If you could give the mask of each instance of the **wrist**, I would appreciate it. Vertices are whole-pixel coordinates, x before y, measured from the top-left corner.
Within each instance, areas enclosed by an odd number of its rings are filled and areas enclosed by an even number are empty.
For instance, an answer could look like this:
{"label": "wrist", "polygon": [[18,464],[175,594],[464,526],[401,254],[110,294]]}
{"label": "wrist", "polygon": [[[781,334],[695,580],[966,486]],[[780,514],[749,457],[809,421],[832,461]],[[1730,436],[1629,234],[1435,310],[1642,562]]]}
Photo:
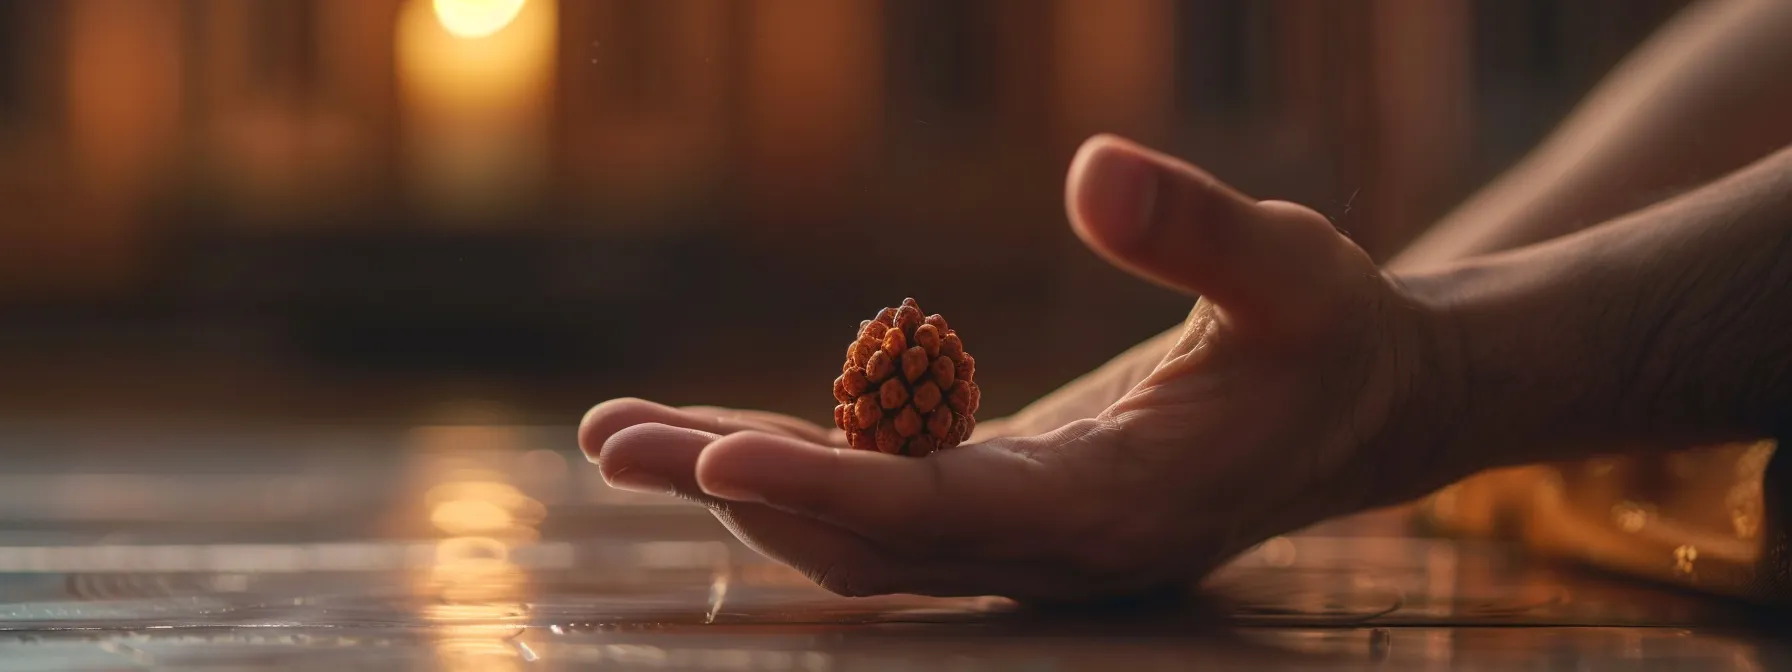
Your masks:
{"label": "wrist", "polygon": [[1460,287],[1469,281],[1470,270],[1453,267],[1443,270],[1398,273],[1383,271],[1394,294],[1380,321],[1387,326],[1390,356],[1382,368],[1388,371],[1386,385],[1393,391],[1391,405],[1374,440],[1367,447],[1369,461],[1380,463],[1378,484],[1391,502],[1418,496],[1492,465],[1479,464],[1482,453],[1468,446],[1480,433],[1474,408],[1479,401],[1470,383],[1474,376],[1469,368],[1470,335],[1465,333],[1456,305]]}
{"label": "wrist", "polygon": [[1634,351],[1638,335],[1659,331],[1647,291],[1603,291],[1599,256],[1558,244],[1551,249],[1527,249],[1468,259],[1416,273],[1401,274],[1394,280],[1421,320],[1435,370],[1424,376],[1423,401],[1415,405],[1433,445],[1425,456],[1444,483],[1490,468],[1595,456],[1656,438],[1670,427],[1634,417],[1633,400],[1659,391],[1640,371],[1639,362],[1649,359]]}

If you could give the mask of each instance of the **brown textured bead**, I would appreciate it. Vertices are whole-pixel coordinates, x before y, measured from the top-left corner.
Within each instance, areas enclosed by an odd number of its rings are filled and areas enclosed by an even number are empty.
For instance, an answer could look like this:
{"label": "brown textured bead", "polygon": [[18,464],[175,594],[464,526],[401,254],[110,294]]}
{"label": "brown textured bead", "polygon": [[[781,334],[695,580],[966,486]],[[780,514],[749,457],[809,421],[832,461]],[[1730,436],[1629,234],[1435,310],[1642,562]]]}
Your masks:
{"label": "brown textured bead", "polygon": [[870,395],[866,395],[857,399],[854,405],[853,412],[859,428],[867,428],[875,426],[883,417],[883,412],[878,403],[877,399]]}
{"label": "brown textured bead", "polygon": [[856,341],[849,345],[847,352],[847,361],[850,366],[857,366],[862,364],[868,360],[872,353],[876,351],[875,347],[860,341]]}
{"label": "brown textured bead", "polygon": [[929,365],[928,358],[922,347],[916,346],[910,348],[904,352],[901,361],[901,366],[904,378],[911,383],[920,379],[927,372]]}
{"label": "brown textured bead", "polygon": [[939,445],[949,447],[955,446],[959,445],[964,437],[964,424],[962,420],[954,416],[954,421],[948,429],[944,438],[942,438]]}
{"label": "brown textured bead", "polygon": [[922,348],[929,360],[939,355],[941,334],[936,328],[928,324],[924,324],[916,328],[913,345]]}
{"label": "brown textured bead", "polygon": [[883,338],[881,351],[893,359],[900,357],[903,352],[907,349],[907,340],[901,330],[897,329],[889,329]]}
{"label": "brown textured bead", "polygon": [[881,340],[883,336],[887,331],[889,326],[881,322],[873,321],[866,321],[861,325],[860,336],[862,338],[868,336],[871,338]]}
{"label": "brown textured bead", "polygon": [[899,454],[905,442],[895,428],[893,421],[886,419],[877,426],[874,442],[877,450],[889,454]]}
{"label": "brown textured bead", "polygon": [[854,368],[845,372],[842,377],[845,391],[854,398],[864,393],[868,389],[870,382],[862,370]]}
{"label": "brown textured bead", "polygon": [[952,428],[956,421],[955,417],[949,408],[941,407],[934,409],[927,417],[927,432],[936,439],[943,440]]}
{"label": "brown textured bead", "polygon": [[944,356],[940,356],[933,361],[930,370],[932,381],[942,389],[949,389],[956,380],[956,366],[950,359]]}
{"label": "brown textured bead", "polygon": [[942,398],[942,394],[939,387],[933,381],[927,381],[916,387],[912,393],[913,407],[922,413],[929,413],[937,408]]}
{"label": "brown textured bead", "polygon": [[919,434],[923,431],[924,424],[920,415],[913,406],[904,408],[896,416],[894,424],[897,431],[904,437],[911,437]]}
{"label": "brown textured bead", "polygon": [[[884,409],[897,409],[907,402],[909,395],[907,389],[898,378],[891,378],[883,383],[879,390],[878,399]],[[869,394],[861,399],[870,398]]]}
{"label": "brown textured bead", "polygon": [[922,313],[915,305],[905,304],[898,309],[894,326],[906,333],[913,333],[922,322]]}
{"label": "brown textured bead", "polygon": [[930,436],[923,434],[912,438],[909,440],[905,454],[915,457],[925,457],[931,454],[935,451],[935,442]]}
{"label": "brown textured bead", "polygon": [[857,449],[920,457],[955,447],[969,438],[975,426],[973,414],[980,404],[981,390],[974,382],[975,362],[965,351],[961,337],[949,327],[944,316],[926,314],[912,297],[895,306],[880,310],[876,319],[861,322],[839,377],[834,381],[835,425],[846,431],[847,443]]}
{"label": "brown textured bead", "polygon": [[877,351],[871,355],[869,360],[865,364],[864,370],[868,381],[875,383],[880,382],[889,377],[894,369],[893,359],[881,351]]}
{"label": "brown textured bead", "polygon": [[948,332],[942,337],[941,350],[941,354],[950,358],[955,362],[961,358],[964,353],[962,341],[955,332]]}
{"label": "brown textured bead", "polygon": [[970,384],[963,380],[958,380],[947,393],[947,405],[960,416],[970,413],[970,403],[971,399]]}

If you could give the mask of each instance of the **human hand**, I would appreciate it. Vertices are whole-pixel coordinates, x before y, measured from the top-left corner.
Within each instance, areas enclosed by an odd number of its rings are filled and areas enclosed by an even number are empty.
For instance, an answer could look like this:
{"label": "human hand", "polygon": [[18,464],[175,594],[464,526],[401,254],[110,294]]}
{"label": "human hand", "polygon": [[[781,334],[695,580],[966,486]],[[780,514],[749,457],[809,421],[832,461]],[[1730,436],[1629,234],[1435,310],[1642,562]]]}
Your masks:
{"label": "human hand", "polygon": [[1154,370],[1181,336],[1183,329],[1179,326],[1137,344],[1093,370],[1034,401],[1010,416],[977,421],[975,437],[984,440],[1001,437],[1040,434],[1056,429],[1077,420],[1095,418],[1122,397]]}
{"label": "human hand", "polygon": [[580,443],[614,486],[672,492],[706,503],[741,540],[840,594],[1001,595],[1029,601],[1081,600],[1140,594],[1194,581],[1253,544],[1328,517],[1416,496],[1449,480],[1414,452],[1449,407],[1433,317],[1381,275],[1371,260],[1318,213],[1289,203],[1252,202],[1194,168],[1117,139],[1097,138],[1080,152],[1067,181],[1067,205],[1076,232],[1103,257],[1141,276],[1201,298],[1166,354],[1149,374],[1100,414],[1041,431],[980,440],[921,459],[845,449],[836,434],[778,416],[677,410],[632,400],[606,403],[586,416]]}

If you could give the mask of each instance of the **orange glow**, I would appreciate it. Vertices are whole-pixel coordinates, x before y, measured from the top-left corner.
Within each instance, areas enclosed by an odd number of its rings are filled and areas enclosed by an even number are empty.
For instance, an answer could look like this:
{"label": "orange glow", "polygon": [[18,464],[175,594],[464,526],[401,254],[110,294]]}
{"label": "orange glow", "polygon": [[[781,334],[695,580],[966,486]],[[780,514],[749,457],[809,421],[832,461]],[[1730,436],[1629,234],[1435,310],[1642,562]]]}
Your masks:
{"label": "orange glow", "polygon": [[1098,129],[1148,136],[1163,132],[1173,111],[1171,88],[1163,84],[1174,79],[1175,3],[1165,0],[1110,0],[1106,2],[1058,2],[1055,40],[1059,50],[1059,75],[1056,80],[1060,123],[1067,137],[1079,139]]}
{"label": "orange glow", "polygon": [[182,35],[177,3],[88,0],[67,5],[67,132],[94,193],[108,199],[141,187],[155,177],[158,161],[168,150],[172,138],[178,137],[181,114],[182,66],[179,58]]}
{"label": "orange glow", "polygon": [[434,0],[434,13],[444,29],[458,37],[470,39],[482,38],[496,33],[514,22],[523,9],[526,0]]}
{"label": "orange glow", "polygon": [[[396,65],[407,136],[404,140],[412,180],[424,204],[442,215],[488,215],[527,200],[545,172],[549,111],[557,45],[557,3],[552,0],[504,3],[499,0],[411,0],[399,16],[396,35]],[[449,19],[443,8],[451,4],[468,11],[475,6],[490,6],[484,15],[488,29],[501,18],[505,24],[475,40],[468,39],[461,18]],[[513,3],[512,12],[497,11]]]}
{"label": "orange glow", "polygon": [[[753,167],[746,176],[757,207],[776,213],[791,226],[800,226],[800,217],[838,207],[845,179],[879,133],[884,90],[882,10],[874,3],[827,0],[771,0],[744,4],[747,54],[742,82],[746,134],[743,148]],[[780,238],[791,231],[768,220],[755,227],[756,234]]]}

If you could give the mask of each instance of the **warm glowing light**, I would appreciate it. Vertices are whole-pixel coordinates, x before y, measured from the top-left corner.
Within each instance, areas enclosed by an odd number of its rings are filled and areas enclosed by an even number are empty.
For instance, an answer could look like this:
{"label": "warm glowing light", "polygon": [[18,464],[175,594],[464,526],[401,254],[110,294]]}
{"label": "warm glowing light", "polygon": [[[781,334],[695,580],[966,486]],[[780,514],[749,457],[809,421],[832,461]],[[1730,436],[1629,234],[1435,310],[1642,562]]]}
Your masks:
{"label": "warm glowing light", "polygon": [[[520,670],[519,663],[535,658],[526,646],[513,640],[523,632],[529,608],[522,601],[530,577],[510,557],[514,541],[536,534],[532,526],[544,514],[544,507],[511,485],[496,479],[496,472],[467,466],[449,470],[449,479],[430,488],[425,497],[433,524],[451,536],[439,541],[430,571],[420,577],[419,592],[431,598],[421,614],[433,627],[438,666],[442,669],[486,672]],[[476,480],[453,480],[456,476]],[[463,459],[477,461],[470,454]]]}
{"label": "warm glowing light", "polygon": [[434,508],[431,515],[432,522],[440,529],[451,534],[469,534],[486,533],[502,530],[510,527],[514,520],[510,513],[500,506],[490,502],[464,500],[445,503]]}
{"label": "warm glowing light", "polygon": [[[511,210],[531,203],[548,177],[553,91],[558,65],[556,0],[410,0],[402,6],[395,29],[396,67],[406,139],[407,179],[423,207],[443,223],[502,222]],[[491,30],[501,18],[506,25],[475,40],[467,38],[475,22],[458,19],[460,10],[476,8],[489,19],[479,25]],[[475,434],[448,429],[467,440]]]}
{"label": "warm glowing light", "polygon": [[455,36],[470,39],[482,38],[498,32],[514,22],[520,13],[526,0],[434,0],[435,15],[445,29]]}

